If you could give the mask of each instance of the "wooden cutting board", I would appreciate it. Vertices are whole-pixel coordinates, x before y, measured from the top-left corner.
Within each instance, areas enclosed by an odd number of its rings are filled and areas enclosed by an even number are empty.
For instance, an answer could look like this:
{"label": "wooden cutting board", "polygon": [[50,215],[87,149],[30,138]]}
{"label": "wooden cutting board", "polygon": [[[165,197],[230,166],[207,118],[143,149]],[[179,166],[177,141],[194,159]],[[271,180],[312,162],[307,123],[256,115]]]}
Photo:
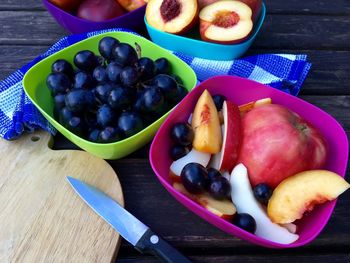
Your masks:
{"label": "wooden cutting board", "polygon": [[51,136],[43,131],[10,142],[0,139],[0,262],[85,262],[110,262],[114,260],[120,245],[120,236],[82,201],[71,187],[66,179],[67,175],[81,179],[105,192],[121,204],[124,205],[123,195],[120,183],[114,171],[107,162],[83,151],[67,150],[54,151],[49,148]]}

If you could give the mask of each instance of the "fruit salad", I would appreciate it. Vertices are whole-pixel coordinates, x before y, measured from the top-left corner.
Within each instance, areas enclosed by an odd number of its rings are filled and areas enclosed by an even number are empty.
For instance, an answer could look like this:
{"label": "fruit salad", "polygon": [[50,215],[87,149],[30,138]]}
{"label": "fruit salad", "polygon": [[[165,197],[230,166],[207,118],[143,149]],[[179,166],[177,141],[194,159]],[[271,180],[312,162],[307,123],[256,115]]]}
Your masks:
{"label": "fruit salad", "polygon": [[212,213],[251,233],[268,240],[282,244],[290,244],[299,239],[297,221],[302,218],[305,212],[310,211],[318,204],[335,199],[350,186],[341,176],[323,169],[327,160],[327,142],[319,131],[296,113],[281,105],[273,104],[269,97],[239,106],[219,94],[210,94],[206,89],[199,98],[187,123],[174,123],[169,134],[173,143],[169,153],[172,160],[169,176],[174,188]]}
{"label": "fruit salad", "polygon": [[148,3],[146,10],[146,18],[148,23],[155,28],[162,31],[174,34],[183,34],[195,28],[199,24],[198,30],[202,40],[222,44],[232,44],[242,42],[248,38],[253,29],[253,26],[259,15],[262,5],[262,0],[256,0],[195,0],[153,0]]}
{"label": "fruit salad", "polygon": [[187,94],[187,90],[183,87],[181,78],[171,73],[171,65],[167,59],[161,57],[154,61],[147,57],[141,57],[141,47],[136,44],[136,50],[129,44],[120,42],[116,39],[111,37],[103,37],[98,44],[100,56],[89,50],[80,50],[73,58],[74,66],[66,60],[58,59],[52,64],[51,71],[46,80],[48,88],[53,96],[54,106],[54,116],[63,126],[75,134],[93,142],[102,143],[115,142],[131,136],[145,128],[167,112]]}

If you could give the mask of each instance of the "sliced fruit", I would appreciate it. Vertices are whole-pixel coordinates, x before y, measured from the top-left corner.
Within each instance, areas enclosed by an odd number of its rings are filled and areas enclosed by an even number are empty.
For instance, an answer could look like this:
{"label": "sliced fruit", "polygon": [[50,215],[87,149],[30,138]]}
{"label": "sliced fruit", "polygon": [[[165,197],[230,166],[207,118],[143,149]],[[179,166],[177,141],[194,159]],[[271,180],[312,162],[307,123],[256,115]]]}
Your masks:
{"label": "sliced fruit", "polygon": [[180,34],[184,33],[190,29],[197,22],[198,12],[198,5],[196,0],[152,0],[147,4],[146,13],[146,18],[148,23],[155,28],[162,31],[175,34]]}
{"label": "sliced fruit", "polygon": [[251,8],[247,5],[238,1],[219,1],[211,4],[203,8],[199,13],[200,23],[200,30],[201,38],[205,41],[226,44],[238,43],[246,39],[253,29],[252,12]]}
{"label": "sliced fruit", "polygon": [[325,170],[312,170],[299,173],[284,180],[276,187],[269,202],[267,211],[269,216],[273,222],[282,224],[289,223],[301,218],[305,211],[309,211],[313,209],[316,204],[320,204],[332,200],[336,198],[345,191],[350,188],[350,184],[346,182],[343,178],[335,173]]}
{"label": "sliced fruit", "polygon": [[226,220],[231,220],[236,212],[236,209],[234,205],[228,200],[217,200],[212,197],[207,193],[203,193],[196,195],[189,193],[184,187],[181,183],[174,183],[173,186],[176,190],[185,195],[205,208],[209,211],[218,216]]}
{"label": "sliced fruit", "polygon": [[285,228],[291,233],[295,234],[297,231],[297,225],[292,223],[288,223],[286,224],[281,224],[281,226]]}
{"label": "sliced fruit", "polygon": [[206,89],[202,94],[198,100],[193,113],[192,120],[192,126],[195,134],[193,142],[193,146],[196,150],[208,153],[212,153],[214,154],[219,152],[221,148],[222,142],[222,136],[218,114],[216,107],[210,94]]}
{"label": "sliced fruit", "polygon": [[142,0],[117,0],[117,1],[122,7],[128,11],[132,11],[146,4],[146,1]]}
{"label": "sliced fruit", "polygon": [[300,237],[298,235],[290,233],[287,229],[279,225],[272,222],[267,215],[264,209],[260,204],[255,198],[249,181],[248,174],[246,167],[242,164],[238,164],[233,170],[231,174],[230,182],[231,186],[231,195],[232,201],[235,205],[238,213],[247,213],[251,215],[255,219],[256,223],[256,229],[255,234],[258,236],[274,242],[284,244],[288,244],[292,243]]}
{"label": "sliced fruit", "polygon": [[237,160],[242,140],[242,129],[240,113],[237,105],[229,101],[225,101],[223,105],[224,127],[223,139],[223,143],[221,151],[222,154],[220,162],[220,170],[231,171],[235,165]]}
{"label": "sliced fruit", "polygon": [[211,155],[207,153],[196,151],[198,150],[192,149],[187,155],[173,162],[170,167],[170,170],[174,175],[179,177],[181,174],[182,169],[189,163],[198,163],[204,166],[205,167],[207,166],[210,160]]}
{"label": "sliced fruit", "polygon": [[269,104],[273,103],[272,102],[271,98],[265,98],[263,99],[262,99],[254,101],[244,104],[240,106],[239,107],[240,112],[243,113],[247,112],[252,109],[263,105]]}

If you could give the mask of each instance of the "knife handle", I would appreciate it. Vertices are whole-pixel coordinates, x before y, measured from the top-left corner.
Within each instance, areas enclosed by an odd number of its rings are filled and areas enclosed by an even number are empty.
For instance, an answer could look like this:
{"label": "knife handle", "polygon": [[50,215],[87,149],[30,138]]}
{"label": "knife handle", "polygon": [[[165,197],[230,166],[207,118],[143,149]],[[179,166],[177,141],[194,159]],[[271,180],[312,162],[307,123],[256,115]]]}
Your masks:
{"label": "knife handle", "polygon": [[136,249],[142,253],[152,254],[156,256],[164,262],[169,263],[191,263],[191,261],[170,245],[159,236],[152,231],[153,230],[148,229],[135,246]]}

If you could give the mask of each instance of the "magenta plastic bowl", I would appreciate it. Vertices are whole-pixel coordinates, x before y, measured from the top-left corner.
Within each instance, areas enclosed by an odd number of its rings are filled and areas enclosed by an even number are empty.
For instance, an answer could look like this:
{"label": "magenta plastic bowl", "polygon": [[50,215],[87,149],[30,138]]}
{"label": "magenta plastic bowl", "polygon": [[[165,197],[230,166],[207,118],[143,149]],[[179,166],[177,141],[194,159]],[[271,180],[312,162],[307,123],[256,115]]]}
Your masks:
{"label": "magenta plastic bowl", "polygon": [[61,9],[53,4],[47,0],[42,0],[43,4],[44,4],[48,11],[61,26],[67,30],[72,33],[80,33],[98,30],[116,27],[125,28],[138,32],[142,31],[145,27],[144,22],[144,18],[146,5],[135,10],[130,12],[128,12],[121,16],[108,20],[101,22],[95,22],[79,18]]}
{"label": "magenta plastic bowl", "polygon": [[169,168],[172,161],[168,154],[171,145],[170,136],[170,130],[173,124],[177,122],[186,122],[189,116],[192,112],[199,97],[206,88],[212,94],[221,94],[225,96],[230,100],[239,105],[262,98],[268,97],[272,98],[273,103],[280,104],[285,106],[299,114],[315,126],[323,134],[329,145],[329,157],[325,169],[335,172],[344,177],[346,170],[348,158],[348,139],[341,125],[332,117],[322,110],[298,98],[256,82],[242,78],[227,76],[219,76],[210,79],[202,83],[190,92],[170,114],[157,133],[151,146],[150,153],[150,159],[151,165],[156,175],[163,186],[182,204],[202,218],[226,232],[240,238],[262,246],[273,248],[290,248],[304,245],[313,240],[323,229],[330,217],[337,201],[332,201],[317,206],[309,215],[305,216],[297,222],[299,238],[296,242],[288,245],[281,244],[269,241],[247,232],[239,228],[227,221],[215,215],[177,191],[173,188],[169,178]]}

